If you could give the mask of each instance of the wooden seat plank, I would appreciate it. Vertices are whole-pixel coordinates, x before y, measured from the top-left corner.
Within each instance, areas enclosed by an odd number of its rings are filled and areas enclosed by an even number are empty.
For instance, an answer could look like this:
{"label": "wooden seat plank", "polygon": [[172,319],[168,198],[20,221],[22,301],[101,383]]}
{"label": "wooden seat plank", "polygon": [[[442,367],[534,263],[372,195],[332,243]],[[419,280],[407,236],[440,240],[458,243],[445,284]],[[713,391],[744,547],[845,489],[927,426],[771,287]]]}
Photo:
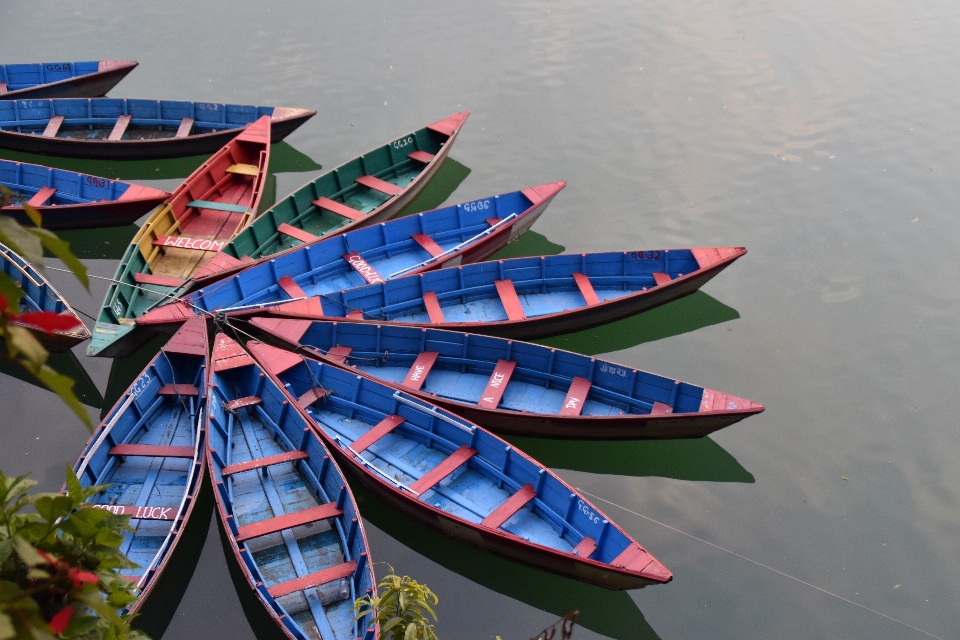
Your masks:
{"label": "wooden seat plank", "polygon": [[396,196],[402,194],[404,189],[381,179],[369,175],[365,175],[354,179],[357,183],[372,189],[391,196]]}
{"label": "wooden seat plank", "polygon": [[285,275],[278,280],[278,284],[283,291],[292,299],[308,297],[303,290],[290,276]]}
{"label": "wooden seat plank", "polygon": [[112,447],[109,451],[110,455],[153,457],[193,458],[195,454],[195,447],[187,446],[175,446],[153,445],[131,444],[120,444]]}
{"label": "wooden seat plank", "polygon": [[434,365],[439,354],[438,352],[427,351],[419,354],[411,366],[401,384],[404,387],[413,390],[419,390],[422,386],[430,371]]}
{"label": "wooden seat plank", "polygon": [[192,130],[194,123],[194,119],[192,118],[186,117],[182,119],[174,138],[184,138],[189,136]]}
{"label": "wooden seat plank", "polygon": [[81,508],[95,508],[105,510],[115,515],[127,515],[132,517],[130,519],[172,521],[176,521],[179,509],[173,506],[164,507],[154,506],[119,505],[113,504],[90,504],[88,503],[81,506]]}
{"label": "wooden seat plank", "polygon": [[222,249],[226,241],[222,240],[214,240],[207,238],[194,238],[183,236],[161,236],[151,243],[155,246],[201,251],[218,252]]}
{"label": "wooden seat plank", "polygon": [[668,274],[660,272],[653,272],[652,275],[655,281],[656,285],[662,285],[671,282],[672,278]]}
{"label": "wooden seat plank", "polygon": [[184,284],[185,280],[181,278],[170,277],[166,276],[158,276],[158,275],[135,272],[133,276],[136,283],[144,284],[176,288]]}
{"label": "wooden seat plank", "polygon": [[573,277],[581,294],[584,298],[587,306],[591,306],[599,304],[601,303],[588,277],[581,273],[574,273]]}
{"label": "wooden seat plank", "polygon": [[573,549],[573,553],[582,558],[588,558],[596,551],[597,547],[595,540],[585,536],[577,546]]}
{"label": "wooden seat plank", "polygon": [[430,291],[423,294],[423,301],[431,323],[434,324],[443,324],[445,321],[444,316],[435,292]]}
{"label": "wooden seat plank", "polygon": [[428,164],[434,160],[436,156],[427,152],[420,150],[408,154],[408,157],[412,159],[423,163]]}
{"label": "wooden seat plank", "polygon": [[617,557],[610,561],[610,565],[635,570],[641,570],[652,561],[649,553],[635,543],[630,545],[620,553]]}
{"label": "wooden seat plank", "polygon": [[404,422],[404,418],[397,415],[389,415],[352,443],[351,448],[357,453],[361,453]]}
{"label": "wooden seat plank", "polygon": [[352,351],[352,347],[342,346],[338,345],[330,348],[325,355],[329,360],[343,364],[345,363],[347,358]]}
{"label": "wooden seat plank", "polygon": [[8,84],[4,82],[0,82],[0,94],[8,93],[7,92],[7,90]]}
{"label": "wooden seat plank", "polygon": [[444,252],[443,248],[434,241],[429,235],[423,234],[413,234],[411,237],[414,241],[430,254],[433,258],[442,255]]}
{"label": "wooden seat plank", "polygon": [[517,362],[504,360],[500,359],[497,363],[492,373],[477,405],[478,407],[488,409],[496,409],[511,378]]}
{"label": "wooden seat plank", "polygon": [[559,414],[565,416],[580,416],[588,394],[591,387],[591,382],[585,378],[579,377],[574,377]]}
{"label": "wooden seat plank", "polygon": [[267,535],[318,521],[341,516],[344,512],[334,503],[326,503],[314,507],[295,512],[274,517],[239,527],[236,539],[239,542]]}
{"label": "wooden seat plank", "polygon": [[356,251],[346,254],[341,255],[353,269],[369,284],[379,284],[387,281]]}
{"label": "wooden seat plank", "polygon": [[199,389],[195,386],[187,384],[166,384],[158,391],[158,395],[165,396],[197,396],[199,393]]}
{"label": "wooden seat plank", "polygon": [[526,316],[524,312],[518,296],[511,279],[494,281],[501,302],[510,321],[518,321],[525,320]]}
{"label": "wooden seat plank", "polygon": [[499,506],[481,522],[481,525],[496,529],[501,526],[536,496],[536,492],[534,488],[531,484],[526,484],[518,491],[511,496]]}
{"label": "wooden seat plank", "polygon": [[316,387],[309,390],[297,399],[297,402],[300,407],[304,409],[321,399],[326,397],[331,392],[321,387]]}
{"label": "wooden seat plank", "polygon": [[249,176],[255,176],[259,175],[259,168],[255,165],[241,163],[237,163],[229,166],[225,171],[225,172],[233,174]]}
{"label": "wooden seat plank", "polygon": [[42,188],[33,196],[27,201],[27,204],[33,207],[40,207],[46,205],[49,200],[56,194],[57,190],[56,188],[47,186]]}
{"label": "wooden seat plank", "polygon": [[292,226],[286,223],[281,223],[277,228],[277,232],[305,243],[308,243],[317,240],[319,237],[303,230]]}
{"label": "wooden seat plank", "polygon": [[651,411],[651,415],[665,415],[672,414],[673,410],[671,406],[665,403],[659,402],[654,402],[653,407]]}
{"label": "wooden seat plank", "polygon": [[307,452],[301,450],[297,450],[271,456],[259,458],[244,462],[228,465],[222,468],[221,473],[224,477],[245,471],[253,470],[308,458]]}
{"label": "wooden seat plank", "polygon": [[247,213],[249,209],[241,205],[220,202],[201,200],[195,200],[188,202],[188,206],[195,208],[221,211],[239,213]]}
{"label": "wooden seat plank", "polygon": [[364,320],[364,315],[362,310],[350,310],[344,317],[349,319]]}
{"label": "wooden seat plank", "polygon": [[109,141],[118,141],[122,139],[132,119],[132,115],[121,115],[115,124],[108,138]]}
{"label": "wooden seat plank", "polygon": [[433,487],[446,477],[452,473],[476,454],[476,450],[463,445],[452,454],[410,486],[414,492],[421,494]]}
{"label": "wooden seat plank", "polygon": [[56,137],[64,120],[64,116],[58,115],[50,118],[48,123],[43,132],[42,137],[51,138]]}
{"label": "wooden seat plank", "polygon": [[364,213],[336,201],[321,196],[319,199],[312,201],[312,204],[322,209],[349,219],[354,221],[363,220],[366,216]]}
{"label": "wooden seat plank", "polygon": [[496,217],[486,218],[485,222],[492,227],[495,226],[503,221],[503,219],[501,218]]}
{"label": "wooden seat plank", "polygon": [[236,411],[237,409],[254,406],[258,405],[262,403],[262,399],[256,396],[248,396],[239,398],[229,401],[225,406],[228,411]]}
{"label": "wooden seat plank", "polygon": [[312,588],[351,576],[356,571],[356,561],[349,561],[305,576],[276,584],[266,589],[273,598],[278,598],[299,591]]}

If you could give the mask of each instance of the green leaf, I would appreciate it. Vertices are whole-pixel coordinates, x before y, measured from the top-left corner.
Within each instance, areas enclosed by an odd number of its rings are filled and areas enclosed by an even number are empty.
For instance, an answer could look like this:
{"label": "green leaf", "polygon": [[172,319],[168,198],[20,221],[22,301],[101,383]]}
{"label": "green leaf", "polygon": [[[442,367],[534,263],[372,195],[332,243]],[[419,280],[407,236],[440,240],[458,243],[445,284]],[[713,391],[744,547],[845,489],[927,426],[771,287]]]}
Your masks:
{"label": "green leaf", "polygon": [[18,309],[18,301],[24,296],[23,292],[20,288],[6,273],[0,272],[0,294],[6,299],[8,307],[15,311]]}
{"label": "green leaf", "polygon": [[86,410],[73,392],[74,379],[59,373],[44,363],[34,374],[37,379],[58,396],[85,425],[89,431],[93,432],[93,425]]}
{"label": "green leaf", "polygon": [[35,207],[31,205],[27,202],[23,202],[22,206],[25,212],[32,222],[36,227],[40,227],[42,224],[42,215]]}
{"label": "green leaf", "polygon": [[7,640],[16,636],[16,630],[12,620],[9,616],[2,612],[0,612],[0,640]]}
{"label": "green leaf", "polygon": [[40,239],[28,229],[23,227],[12,218],[5,215],[0,215],[0,242],[8,246],[35,267],[42,270],[43,266],[43,245]]}
{"label": "green leaf", "polygon": [[74,638],[88,634],[95,630],[100,624],[99,618],[85,615],[73,619],[68,626],[62,635],[65,638]]}
{"label": "green leaf", "polygon": [[29,568],[39,564],[45,564],[46,560],[41,556],[33,546],[19,535],[15,535],[11,539],[14,549],[19,557]]}
{"label": "green leaf", "polygon": [[66,515],[70,512],[73,506],[73,502],[69,496],[55,495],[57,496],[45,496],[35,501],[34,505],[37,511],[48,523],[52,523]]}
{"label": "green leaf", "polygon": [[6,339],[9,356],[18,359],[21,365],[35,375],[47,360],[49,354],[28,329],[13,325],[6,325]]}
{"label": "green leaf", "polygon": [[38,238],[44,248],[62,261],[70,269],[85,288],[89,291],[89,280],[87,275],[86,268],[70,250],[68,242],[60,239],[53,233],[45,229],[29,229],[29,232]]}
{"label": "green leaf", "polygon": [[384,635],[391,629],[406,621],[401,617],[394,617],[381,626],[381,634]]}
{"label": "green leaf", "polygon": [[73,501],[73,508],[77,507],[84,499],[82,486],[73,470],[69,465],[66,465],[65,483],[69,496]]}
{"label": "green leaf", "polygon": [[417,625],[413,624],[409,624],[406,629],[404,636],[404,640],[416,640],[418,633]]}

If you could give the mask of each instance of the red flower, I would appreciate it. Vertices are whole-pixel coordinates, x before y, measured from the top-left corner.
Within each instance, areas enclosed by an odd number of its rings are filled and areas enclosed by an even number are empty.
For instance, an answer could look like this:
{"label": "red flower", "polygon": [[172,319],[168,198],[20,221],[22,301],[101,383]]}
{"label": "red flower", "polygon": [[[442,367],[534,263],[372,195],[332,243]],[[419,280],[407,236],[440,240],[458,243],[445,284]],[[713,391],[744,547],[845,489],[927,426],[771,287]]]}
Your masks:
{"label": "red flower", "polygon": [[68,572],[68,576],[71,580],[75,589],[80,589],[85,584],[97,584],[99,580],[98,576],[91,572],[78,569],[74,567],[71,567]]}
{"label": "red flower", "polygon": [[6,316],[9,321],[32,329],[36,329],[52,335],[58,331],[68,331],[76,328],[82,324],[76,317],[55,313],[50,311],[28,312],[21,314],[8,312],[8,300],[0,293],[0,315]]}
{"label": "red flower", "polygon": [[61,634],[67,627],[72,617],[75,610],[75,606],[69,605],[53,616],[48,623],[51,630],[55,635]]}

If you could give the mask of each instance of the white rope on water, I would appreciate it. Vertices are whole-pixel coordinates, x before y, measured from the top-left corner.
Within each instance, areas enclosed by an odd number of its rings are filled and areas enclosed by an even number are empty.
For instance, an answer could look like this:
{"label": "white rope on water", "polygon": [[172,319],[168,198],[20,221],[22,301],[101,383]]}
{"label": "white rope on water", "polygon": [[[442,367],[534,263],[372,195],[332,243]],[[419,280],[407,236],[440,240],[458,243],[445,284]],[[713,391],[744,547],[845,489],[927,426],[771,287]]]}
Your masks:
{"label": "white rope on water", "polygon": [[936,640],[944,639],[926,631],[871,608],[834,593],[745,556],[693,535],[615,503],[581,489],[577,488],[583,494],[678,533],[714,548],[766,569],[777,574],[814,589],[822,593],[877,615],[895,623],[903,626]]}

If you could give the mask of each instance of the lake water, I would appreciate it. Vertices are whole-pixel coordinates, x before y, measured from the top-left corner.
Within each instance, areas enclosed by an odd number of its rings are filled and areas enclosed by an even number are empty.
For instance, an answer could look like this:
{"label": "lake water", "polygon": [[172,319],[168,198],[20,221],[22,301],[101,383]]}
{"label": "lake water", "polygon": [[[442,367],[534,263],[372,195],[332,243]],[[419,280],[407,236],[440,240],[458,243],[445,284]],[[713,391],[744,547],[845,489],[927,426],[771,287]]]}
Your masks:
{"label": "lake water", "polygon": [[[747,246],[749,253],[693,296],[629,320],[548,342],[757,400],[767,411],[700,441],[611,444],[517,440],[518,444],[582,490],[676,574],[672,584],[612,593],[484,555],[408,521],[360,491],[373,557],[427,583],[439,594],[440,638],[528,638],[570,609],[581,610],[577,638],[802,638],[883,639],[957,638],[960,627],[960,438],[953,398],[960,378],[960,151],[960,5],[947,2],[760,1],[496,3],[142,2],[7,0],[0,5],[0,59],[7,62],[134,58],[141,64],[111,95],[316,108],[318,115],[274,149],[272,196],[283,196],[319,172],[462,108],[472,112],[441,174],[419,204],[454,203],[557,180],[569,183],[529,234],[507,250],[511,255],[725,245]],[[88,434],[53,395],[9,376],[0,376],[3,413],[0,467],[9,474],[31,471],[44,489],[57,490]],[[171,621],[164,637],[242,640],[262,636],[243,613],[257,608],[236,595],[214,519],[195,541],[197,569],[169,594]],[[112,402],[152,353],[120,362],[85,358],[83,345],[56,366],[85,372],[82,390],[89,403]],[[47,160],[58,165],[171,189],[201,161],[191,160],[133,163]],[[111,276],[132,229],[64,234],[95,275]],[[49,276],[78,309],[93,315],[106,288],[95,280],[89,295],[62,273]]]}

